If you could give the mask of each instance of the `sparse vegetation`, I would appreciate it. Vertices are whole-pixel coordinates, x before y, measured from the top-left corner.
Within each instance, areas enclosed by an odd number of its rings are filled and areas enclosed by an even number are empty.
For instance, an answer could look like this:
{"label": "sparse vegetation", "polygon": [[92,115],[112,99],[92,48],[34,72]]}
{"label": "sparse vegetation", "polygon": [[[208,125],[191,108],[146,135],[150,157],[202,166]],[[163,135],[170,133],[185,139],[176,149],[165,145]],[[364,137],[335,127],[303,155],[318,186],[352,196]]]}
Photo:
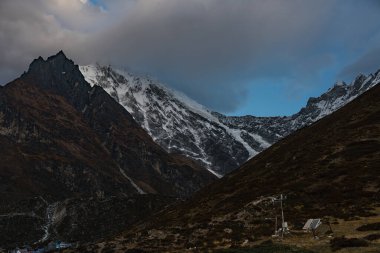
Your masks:
{"label": "sparse vegetation", "polygon": [[373,223],[364,225],[357,228],[358,231],[380,231],[380,222],[376,222],[378,223]]}
{"label": "sparse vegetation", "polygon": [[332,250],[335,251],[345,248],[356,247],[368,247],[369,245],[367,241],[363,239],[353,238],[338,237],[336,238],[335,238],[330,241],[330,245]]}
{"label": "sparse vegetation", "polygon": [[147,252],[139,249],[130,249],[125,251],[127,253],[143,253]]}
{"label": "sparse vegetation", "polygon": [[371,234],[369,235],[364,237],[363,239],[370,241],[374,241],[380,239],[380,234]]}
{"label": "sparse vegetation", "polygon": [[222,253],[313,253],[313,251],[312,251],[290,246],[278,244],[265,244],[253,248],[247,249],[230,249],[217,251],[215,252]]}

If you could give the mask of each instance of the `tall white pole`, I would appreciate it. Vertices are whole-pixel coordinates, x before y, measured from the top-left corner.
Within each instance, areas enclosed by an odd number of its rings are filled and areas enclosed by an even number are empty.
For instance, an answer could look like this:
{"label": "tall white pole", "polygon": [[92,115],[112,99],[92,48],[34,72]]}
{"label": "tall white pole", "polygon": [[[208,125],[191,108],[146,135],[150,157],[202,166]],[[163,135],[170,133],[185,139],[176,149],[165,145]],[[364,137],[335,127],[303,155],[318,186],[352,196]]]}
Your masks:
{"label": "tall white pole", "polygon": [[275,217],[275,226],[274,235],[278,235],[278,230],[277,232],[278,225],[277,214]]}

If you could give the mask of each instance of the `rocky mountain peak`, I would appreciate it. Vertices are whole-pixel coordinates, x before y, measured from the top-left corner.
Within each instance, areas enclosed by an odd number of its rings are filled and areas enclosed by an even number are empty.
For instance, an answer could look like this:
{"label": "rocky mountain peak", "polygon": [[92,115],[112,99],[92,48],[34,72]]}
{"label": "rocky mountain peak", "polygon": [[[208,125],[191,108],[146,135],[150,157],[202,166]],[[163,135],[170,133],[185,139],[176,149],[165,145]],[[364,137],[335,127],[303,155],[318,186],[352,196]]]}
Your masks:
{"label": "rocky mountain peak", "polygon": [[365,74],[361,73],[358,75],[357,75],[354,81],[355,82],[357,82],[364,81],[367,77]]}
{"label": "rocky mountain peak", "polygon": [[79,70],[78,65],[75,65],[73,61],[67,58],[63,51],[59,51],[56,55],[51,56],[44,60],[41,56],[34,60],[30,65],[28,71],[21,76],[21,79],[25,79],[32,82],[36,84],[40,87],[47,88],[63,92],[64,90],[71,89],[79,84],[89,86],[85,81],[83,76]]}
{"label": "rocky mountain peak", "polygon": [[335,81],[334,87],[344,86],[348,85],[343,81],[337,81],[336,83]]}
{"label": "rocky mountain peak", "polygon": [[31,83],[44,90],[63,96],[78,109],[83,109],[88,102],[88,94],[92,87],[86,82],[78,67],[72,60],[67,58],[63,51],[59,51],[57,54],[49,57],[45,60],[41,56],[34,60],[30,65],[28,71],[19,78],[27,83]]}

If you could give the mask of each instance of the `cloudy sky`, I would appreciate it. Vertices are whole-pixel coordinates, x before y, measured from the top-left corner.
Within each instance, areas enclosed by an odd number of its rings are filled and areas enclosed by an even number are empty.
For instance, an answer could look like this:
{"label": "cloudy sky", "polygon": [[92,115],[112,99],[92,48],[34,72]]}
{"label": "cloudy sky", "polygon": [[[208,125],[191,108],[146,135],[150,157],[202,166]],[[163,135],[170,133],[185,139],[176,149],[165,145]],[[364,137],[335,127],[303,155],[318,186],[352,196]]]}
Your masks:
{"label": "cloudy sky", "polygon": [[317,96],[330,87],[337,80],[351,81],[358,73],[370,73],[380,68],[380,0],[149,0],[0,0],[0,82],[5,83],[19,76],[33,59],[39,56],[47,57],[63,49],[67,56],[80,64],[102,63],[126,68],[139,73],[147,73],[212,109],[232,115],[287,115],[297,112],[306,102],[309,96]]}

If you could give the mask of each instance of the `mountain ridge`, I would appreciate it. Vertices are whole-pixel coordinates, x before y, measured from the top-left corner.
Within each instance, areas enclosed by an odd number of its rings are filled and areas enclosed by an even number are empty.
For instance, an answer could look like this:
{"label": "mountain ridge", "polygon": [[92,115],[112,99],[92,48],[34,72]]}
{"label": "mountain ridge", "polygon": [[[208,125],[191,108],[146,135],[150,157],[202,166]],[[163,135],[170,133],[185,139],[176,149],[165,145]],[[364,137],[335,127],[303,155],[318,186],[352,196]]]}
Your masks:
{"label": "mountain ridge", "polygon": [[134,118],[152,137],[158,143],[169,152],[183,154],[196,160],[219,177],[233,170],[246,161],[264,150],[282,138],[297,130],[314,122],[335,111],[375,85],[380,82],[380,71],[366,76],[360,75],[349,85],[342,83],[335,85],[319,97],[309,99],[305,107],[301,108],[299,112],[293,115],[281,117],[227,116],[210,110],[177,91],[169,88],[160,82],[147,77],[139,76],[112,68],[109,66],[90,65],[86,66],[80,66],[80,70],[91,85],[98,85],[104,88],[112,97],[126,108]]}
{"label": "mountain ridge", "polygon": [[[0,89],[0,188],[2,193],[0,197],[0,245],[16,245],[20,242],[34,243],[51,239],[65,240],[79,234],[78,240],[86,240],[82,233],[90,234],[92,239],[101,238],[104,234],[91,231],[83,225],[97,221],[90,226],[96,226],[109,235],[121,229],[122,224],[128,225],[142,217],[138,212],[139,206],[147,209],[144,215],[181,198],[185,198],[217,178],[195,162],[181,155],[167,153],[134,121],[133,117],[102,88],[98,86],[92,87],[86,82],[77,65],[61,52],[44,60],[41,56],[32,62],[27,72]],[[131,218],[117,224],[108,221],[113,217],[104,218],[107,208],[111,210],[119,210],[121,216],[134,214]],[[76,216],[70,217],[75,212],[84,211],[88,212],[86,217]],[[78,199],[93,199],[97,201],[78,201]],[[118,206],[112,206],[124,201],[129,203]],[[98,206],[106,203],[106,208]],[[115,220],[121,217],[115,215]]]}

